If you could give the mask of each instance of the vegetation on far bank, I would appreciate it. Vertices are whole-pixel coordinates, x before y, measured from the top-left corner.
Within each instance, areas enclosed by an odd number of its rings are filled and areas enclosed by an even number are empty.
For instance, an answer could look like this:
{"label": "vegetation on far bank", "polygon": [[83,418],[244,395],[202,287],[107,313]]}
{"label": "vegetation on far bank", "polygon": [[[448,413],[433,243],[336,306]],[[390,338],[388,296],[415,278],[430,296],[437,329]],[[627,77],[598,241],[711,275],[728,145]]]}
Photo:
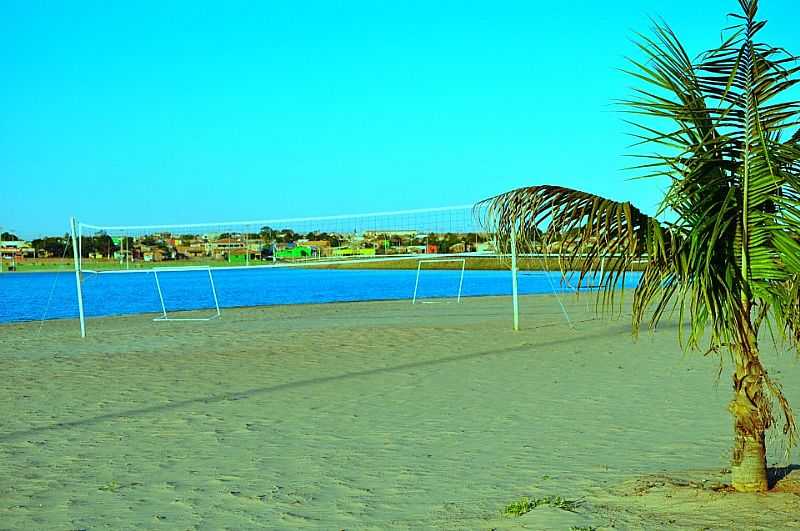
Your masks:
{"label": "vegetation on far bank", "polygon": [[[325,263],[316,263],[312,260],[300,261],[278,261],[279,264],[298,264],[298,267],[313,269],[386,270],[416,270],[420,260],[435,260],[444,258],[436,255],[421,255],[417,258],[411,258],[377,261],[373,259],[364,259],[360,261],[349,261],[342,263],[331,263],[332,260],[321,260]],[[209,266],[213,268],[242,267],[242,264],[212,259],[193,259],[176,261],[150,262],[138,261],[125,265],[113,260],[93,259],[83,259],[83,270],[109,271],[114,270],[146,270],[161,267],[186,267]],[[16,272],[70,272],[74,270],[73,261],[69,259],[50,258],[16,262]],[[518,259],[519,271],[559,271],[560,267],[558,257],[522,257]],[[510,264],[508,259],[493,257],[467,257],[464,265],[466,270],[510,270]],[[421,266],[425,269],[442,270],[458,270],[463,266],[459,260],[446,262],[426,262]],[[272,265],[272,261],[254,261],[249,262],[251,267]],[[645,264],[631,264],[630,271],[641,271]],[[581,263],[572,263],[568,269],[581,269]],[[596,263],[592,269],[601,270],[600,264]]]}

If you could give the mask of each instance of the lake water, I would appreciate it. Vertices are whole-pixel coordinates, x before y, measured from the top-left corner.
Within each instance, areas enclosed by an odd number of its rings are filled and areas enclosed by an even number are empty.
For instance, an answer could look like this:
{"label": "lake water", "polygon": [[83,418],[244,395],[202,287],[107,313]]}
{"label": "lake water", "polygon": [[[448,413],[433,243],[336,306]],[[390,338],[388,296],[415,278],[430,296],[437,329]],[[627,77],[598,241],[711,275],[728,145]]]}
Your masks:
{"label": "lake water", "polygon": [[[220,306],[224,308],[247,306],[381,300],[412,300],[417,270],[317,270],[284,268],[260,269],[217,269],[212,272]],[[74,273],[0,273],[0,322],[7,322],[78,317],[78,313]],[[105,316],[157,312],[161,311],[154,275],[148,271],[128,274],[86,274],[83,285],[86,316]],[[167,311],[213,308],[213,300],[207,271],[181,271],[177,272],[158,272]],[[508,271],[468,271],[464,273],[462,296],[511,295],[511,277]],[[417,298],[456,297],[461,271],[429,271],[421,272]],[[561,283],[561,274],[537,272],[519,274],[519,293],[524,294],[550,293],[555,289],[573,291]],[[630,288],[638,281],[639,273],[628,275],[626,283]]]}

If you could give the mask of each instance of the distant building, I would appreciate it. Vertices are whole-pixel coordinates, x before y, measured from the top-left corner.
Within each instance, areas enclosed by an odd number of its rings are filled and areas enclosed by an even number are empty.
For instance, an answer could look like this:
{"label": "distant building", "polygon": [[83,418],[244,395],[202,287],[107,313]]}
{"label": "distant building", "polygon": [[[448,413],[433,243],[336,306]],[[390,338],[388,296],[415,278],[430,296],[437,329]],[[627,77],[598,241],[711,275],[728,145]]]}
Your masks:
{"label": "distant building", "polygon": [[412,238],[416,237],[418,233],[416,230],[370,230],[363,233],[364,238],[371,239],[387,237],[392,238],[390,237]]}
{"label": "distant building", "polygon": [[303,245],[294,245],[277,251],[278,252],[274,255],[278,258],[296,258],[311,257],[313,254],[313,250],[311,247]]}
{"label": "distant building", "polygon": [[332,256],[373,256],[377,253],[375,248],[354,248],[345,246],[343,247],[337,247],[332,249]]}
{"label": "distant building", "polygon": [[150,248],[150,249],[142,251],[142,257],[145,262],[159,262],[165,260],[167,255],[162,249],[158,248]]}
{"label": "distant building", "polygon": [[227,255],[227,262],[234,264],[245,264],[252,260],[258,260],[261,256],[260,248],[257,252],[246,248],[232,249]]}
{"label": "distant building", "polygon": [[207,255],[206,254],[206,245],[202,243],[194,243],[187,245],[176,245],[176,251],[180,254],[190,258],[195,258]]}
{"label": "distant building", "polygon": [[299,240],[299,243],[303,243],[305,245],[313,247],[320,247],[318,248],[326,247],[330,247],[331,245],[330,241],[326,240]]}
{"label": "distant building", "polygon": [[24,260],[26,258],[35,258],[36,252],[29,242],[18,240],[16,241],[0,241],[0,256],[10,259]]}
{"label": "distant building", "polygon": [[228,255],[233,250],[245,249],[245,244],[243,241],[230,238],[224,238],[207,243],[207,254],[215,258],[222,258]]}
{"label": "distant building", "polygon": [[332,256],[332,250],[330,241],[324,240],[307,240],[302,242],[302,244],[311,248],[316,256]]}

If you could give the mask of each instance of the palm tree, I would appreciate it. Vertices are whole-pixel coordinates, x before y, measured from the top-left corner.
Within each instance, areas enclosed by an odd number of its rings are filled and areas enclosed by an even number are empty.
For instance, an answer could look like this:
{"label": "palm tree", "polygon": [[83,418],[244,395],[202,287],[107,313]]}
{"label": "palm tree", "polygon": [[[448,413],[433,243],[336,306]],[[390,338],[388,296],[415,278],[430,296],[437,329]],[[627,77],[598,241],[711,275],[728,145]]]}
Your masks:
{"label": "palm tree", "polygon": [[786,99],[787,92],[797,81],[797,59],[784,50],[756,41],[765,21],[756,20],[758,0],[739,0],[741,10],[721,45],[692,60],[668,25],[656,22],[651,36],[638,35],[637,45],[645,60],[631,60],[627,72],[642,84],[631,99],[619,102],[634,116],[639,146],[656,146],[658,154],[637,154],[644,176],[667,178],[670,183],[658,212],[652,217],[627,202],[620,202],[573,189],[543,185],[517,189],[483,201],[484,223],[498,234],[498,241],[508,243],[512,230],[524,245],[539,228],[545,228],[545,237],[566,249],[562,267],[579,269],[581,282],[602,258],[607,272],[598,302],[600,308],[614,306],[614,292],[633,261],[648,262],[634,292],[632,320],[635,334],[646,321],[654,329],[665,313],[675,311],[688,330],[678,334],[683,349],[705,349],[733,363],[733,397],[729,409],[733,417],[732,486],[738,491],[764,491],[768,489],[764,434],[776,423],[775,406],[780,410],[787,449],[797,444],[796,421],[778,383],[768,375],[759,352],[759,332],[766,328],[777,331],[795,352],[800,344],[800,129],[789,135],[800,119],[800,103]]}

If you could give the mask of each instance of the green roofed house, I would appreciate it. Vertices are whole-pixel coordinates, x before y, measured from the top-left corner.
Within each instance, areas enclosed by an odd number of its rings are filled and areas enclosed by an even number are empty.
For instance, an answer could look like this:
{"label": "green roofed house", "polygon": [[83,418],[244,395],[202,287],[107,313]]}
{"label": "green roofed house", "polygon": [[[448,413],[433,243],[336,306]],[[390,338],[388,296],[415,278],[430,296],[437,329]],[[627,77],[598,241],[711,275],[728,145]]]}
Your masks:
{"label": "green roofed house", "polygon": [[275,255],[278,258],[296,258],[311,257],[313,253],[313,249],[311,247],[303,246],[298,245],[291,248],[287,248],[283,249],[277,251]]}
{"label": "green roofed house", "polygon": [[238,248],[240,249],[231,249],[227,254],[227,261],[232,264],[240,264],[244,265],[248,264],[250,260],[254,260],[260,257],[260,252],[256,252],[249,249]]}

